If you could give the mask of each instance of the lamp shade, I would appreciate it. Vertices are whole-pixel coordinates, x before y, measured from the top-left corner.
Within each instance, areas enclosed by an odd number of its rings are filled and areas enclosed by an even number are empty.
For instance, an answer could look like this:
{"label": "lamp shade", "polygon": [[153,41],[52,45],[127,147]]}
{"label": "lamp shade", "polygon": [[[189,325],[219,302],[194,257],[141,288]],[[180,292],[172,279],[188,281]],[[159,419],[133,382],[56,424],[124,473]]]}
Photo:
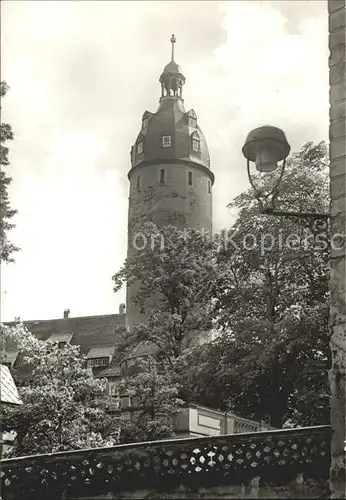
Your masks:
{"label": "lamp shade", "polygon": [[261,172],[273,172],[277,167],[277,162],[286,158],[290,151],[290,146],[283,131],[277,127],[271,126],[262,126],[251,131],[248,135],[242,150],[245,158],[256,163],[257,170]]}

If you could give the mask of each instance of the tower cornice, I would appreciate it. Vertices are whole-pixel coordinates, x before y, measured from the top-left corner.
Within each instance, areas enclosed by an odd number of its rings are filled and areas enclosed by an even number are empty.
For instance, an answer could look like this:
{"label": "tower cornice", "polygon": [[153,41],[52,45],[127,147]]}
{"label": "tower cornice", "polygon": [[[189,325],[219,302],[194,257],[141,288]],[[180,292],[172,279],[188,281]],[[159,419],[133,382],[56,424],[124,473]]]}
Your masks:
{"label": "tower cornice", "polygon": [[143,167],[151,165],[179,164],[194,167],[200,170],[208,175],[210,179],[212,184],[214,184],[215,177],[212,171],[208,168],[200,163],[196,162],[192,160],[186,160],[177,158],[173,159],[167,158],[158,158],[151,160],[145,160],[137,164],[130,169],[128,173],[128,178],[130,181],[130,177],[133,172]]}

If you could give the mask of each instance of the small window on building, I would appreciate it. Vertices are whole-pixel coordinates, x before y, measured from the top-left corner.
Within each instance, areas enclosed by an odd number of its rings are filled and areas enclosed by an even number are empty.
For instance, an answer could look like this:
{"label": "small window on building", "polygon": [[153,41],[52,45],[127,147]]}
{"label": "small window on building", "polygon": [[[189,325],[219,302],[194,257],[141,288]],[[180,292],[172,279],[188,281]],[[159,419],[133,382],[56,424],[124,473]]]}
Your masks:
{"label": "small window on building", "polygon": [[142,306],[140,308],[140,314],[145,314],[145,308],[146,307]]}
{"label": "small window on building", "polygon": [[103,358],[102,361],[102,366],[108,366],[109,362],[108,358]]}
{"label": "small window on building", "polygon": [[162,146],[165,147],[171,147],[171,136],[169,135],[165,135],[163,136],[162,137]]}
{"label": "small window on building", "polygon": [[139,189],[140,187],[140,177],[138,174],[136,181],[136,188]]}
{"label": "small window on building", "polygon": [[95,359],[95,361],[94,365],[97,366],[101,366],[101,359]]}
{"label": "small window on building", "polygon": [[143,141],[140,141],[137,145],[137,154],[142,154],[143,152]]}
{"label": "small window on building", "polygon": [[210,195],[211,191],[211,183],[209,179],[208,181],[208,192]]}
{"label": "small window on building", "polygon": [[200,140],[196,138],[192,138],[192,150],[196,152],[199,152],[200,150]]}
{"label": "small window on building", "polygon": [[165,171],[164,169],[160,169],[160,184],[164,184],[165,182]]}
{"label": "small window on building", "polygon": [[67,342],[62,341],[58,343],[58,348],[61,349],[65,347],[66,343]]}
{"label": "small window on building", "polygon": [[89,359],[87,363],[87,366],[90,367],[94,366],[94,360],[93,359]]}
{"label": "small window on building", "polygon": [[193,182],[192,177],[192,171],[189,171],[188,174],[188,185],[192,186]]}
{"label": "small window on building", "polygon": [[201,151],[200,150],[200,136],[197,130],[191,135],[191,147],[192,151],[197,152]]}

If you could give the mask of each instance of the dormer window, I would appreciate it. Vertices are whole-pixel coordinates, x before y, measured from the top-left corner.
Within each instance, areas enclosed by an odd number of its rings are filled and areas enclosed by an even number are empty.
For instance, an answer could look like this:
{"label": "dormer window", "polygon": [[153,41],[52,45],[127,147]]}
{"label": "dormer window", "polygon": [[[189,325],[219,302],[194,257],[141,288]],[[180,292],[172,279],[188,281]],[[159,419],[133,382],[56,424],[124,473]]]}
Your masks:
{"label": "dormer window", "polygon": [[192,141],[192,150],[196,152],[199,152],[200,150],[200,141],[197,139],[193,138]]}
{"label": "dormer window", "polygon": [[197,116],[194,110],[190,110],[188,113],[188,125],[191,127],[195,128],[197,124]]}
{"label": "dormer window", "polygon": [[88,367],[99,367],[104,366],[102,367],[109,366],[109,358],[107,357],[101,357],[103,358],[98,358],[88,359],[87,364]]}
{"label": "dormer window", "polygon": [[191,147],[193,152],[200,152],[200,137],[197,131],[193,133],[191,137]]}
{"label": "dormer window", "polygon": [[140,141],[137,145],[137,154],[142,154],[143,152],[143,141]]}
{"label": "dormer window", "polygon": [[162,137],[162,146],[165,147],[171,147],[171,136],[169,135],[165,135],[163,136]]}
{"label": "dormer window", "polygon": [[92,347],[87,355],[87,367],[100,367],[109,366],[111,360],[114,353],[114,346],[107,347]]}

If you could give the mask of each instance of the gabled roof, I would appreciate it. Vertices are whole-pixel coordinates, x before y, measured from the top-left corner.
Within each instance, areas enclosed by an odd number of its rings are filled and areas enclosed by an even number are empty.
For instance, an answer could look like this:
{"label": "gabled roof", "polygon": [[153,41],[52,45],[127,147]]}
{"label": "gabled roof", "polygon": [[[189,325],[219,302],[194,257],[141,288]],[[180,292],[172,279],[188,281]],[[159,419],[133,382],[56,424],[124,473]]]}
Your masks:
{"label": "gabled roof", "polygon": [[1,404],[19,405],[23,404],[19,396],[18,391],[14,382],[12,376],[8,367],[4,365],[0,364],[0,398]]}

